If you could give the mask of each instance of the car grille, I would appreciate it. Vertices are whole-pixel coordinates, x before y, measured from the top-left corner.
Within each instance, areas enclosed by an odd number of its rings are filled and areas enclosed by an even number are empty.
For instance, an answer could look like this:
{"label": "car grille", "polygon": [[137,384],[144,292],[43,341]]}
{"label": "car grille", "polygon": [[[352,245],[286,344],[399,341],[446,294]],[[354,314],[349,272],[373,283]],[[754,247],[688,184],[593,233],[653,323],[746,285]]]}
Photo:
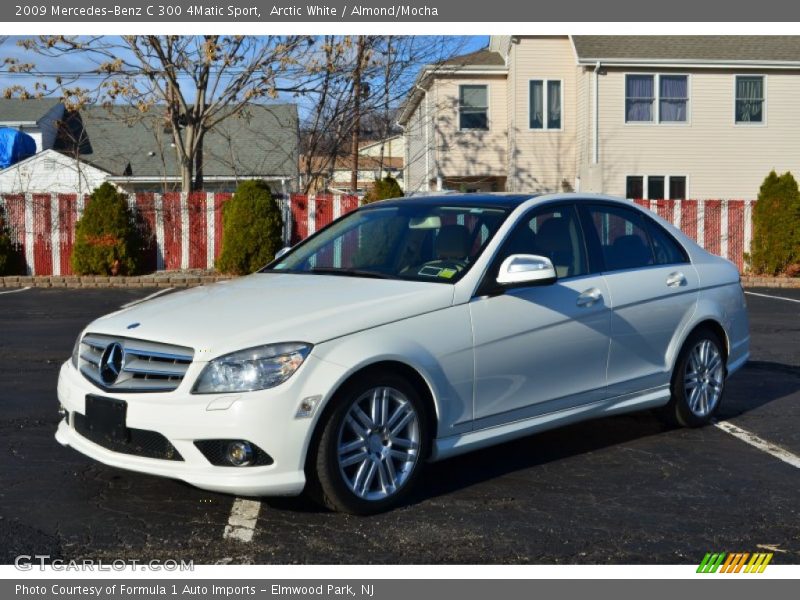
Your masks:
{"label": "car grille", "polygon": [[72,416],[73,426],[76,432],[90,441],[111,451],[148,458],[177,461],[184,461],[183,457],[165,437],[157,432],[132,428],[127,428],[127,440],[116,440],[92,430],[89,426],[83,414],[75,412]]}
{"label": "car grille", "polygon": [[[88,333],[81,340],[79,355],[79,370],[85,377],[104,390],[123,392],[166,392],[175,390],[180,384],[194,356],[194,351],[190,348],[163,344],[130,338],[118,338],[110,336]],[[107,348],[116,342],[121,348],[120,359],[117,377],[103,377],[102,360]]]}

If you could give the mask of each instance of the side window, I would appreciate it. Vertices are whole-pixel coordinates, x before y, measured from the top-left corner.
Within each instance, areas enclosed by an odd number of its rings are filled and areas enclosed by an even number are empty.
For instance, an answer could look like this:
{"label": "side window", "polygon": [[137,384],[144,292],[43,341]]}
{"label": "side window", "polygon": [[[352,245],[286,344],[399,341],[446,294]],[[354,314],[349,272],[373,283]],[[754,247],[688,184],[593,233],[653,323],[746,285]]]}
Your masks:
{"label": "side window", "polygon": [[578,276],[588,273],[585,247],[575,208],[568,205],[548,208],[537,209],[521,218],[505,242],[498,255],[498,264],[507,257],[513,254],[534,254],[548,257],[553,263],[559,278]]}
{"label": "side window", "polygon": [[663,265],[688,263],[688,258],[685,252],[675,239],[660,226],[652,220],[647,219],[647,224],[653,246],[653,250],[656,264]]}
{"label": "side window", "polygon": [[656,264],[644,221],[642,215],[633,210],[612,206],[595,205],[589,208],[591,223],[601,247],[606,271],[612,271],[642,267]]}

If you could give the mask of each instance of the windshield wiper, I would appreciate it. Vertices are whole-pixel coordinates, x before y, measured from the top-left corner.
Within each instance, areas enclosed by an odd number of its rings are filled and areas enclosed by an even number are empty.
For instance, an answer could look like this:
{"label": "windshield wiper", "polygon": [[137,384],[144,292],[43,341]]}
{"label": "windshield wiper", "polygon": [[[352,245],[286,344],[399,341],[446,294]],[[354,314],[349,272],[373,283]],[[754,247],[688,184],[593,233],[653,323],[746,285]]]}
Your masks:
{"label": "windshield wiper", "polygon": [[326,274],[368,278],[387,279],[391,279],[395,278],[390,275],[375,271],[355,269],[346,268],[324,267],[315,267],[306,272],[318,274]]}

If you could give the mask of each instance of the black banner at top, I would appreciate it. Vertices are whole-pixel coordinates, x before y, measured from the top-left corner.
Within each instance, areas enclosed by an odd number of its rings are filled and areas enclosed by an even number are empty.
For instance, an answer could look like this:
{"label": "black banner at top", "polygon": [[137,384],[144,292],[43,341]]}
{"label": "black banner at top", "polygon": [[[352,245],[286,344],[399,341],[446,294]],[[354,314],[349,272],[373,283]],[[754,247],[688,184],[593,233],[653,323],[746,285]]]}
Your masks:
{"label": "black banner at top", "polygon": [[561,0],[557,2],[538,0],[397,0],[395,4],[388,0],[312,0],[308,2],[295,2],[267,0],[223,0],[219,2],[192,0],[19,0],[0,5],[0,18],[6,22],[111,22],[115,21],[148,22],[170,21],[179,22],[461,22],[677,22],[777,22],[800,21],[800,4],[776,0],[761,0],[755,4],[741,0],[673,0],[669,2],[644,2],[640,0]]}

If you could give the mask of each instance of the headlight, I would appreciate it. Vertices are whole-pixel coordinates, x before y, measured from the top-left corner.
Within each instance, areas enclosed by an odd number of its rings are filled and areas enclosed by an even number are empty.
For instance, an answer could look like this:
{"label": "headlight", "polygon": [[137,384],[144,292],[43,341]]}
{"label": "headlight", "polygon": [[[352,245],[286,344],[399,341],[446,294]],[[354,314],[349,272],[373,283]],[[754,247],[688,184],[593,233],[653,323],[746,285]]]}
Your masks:
{"label": "headlight", "polygon": [[202,371],[193,389],[195,394],[253,391],[274,387],[287,380],[301,365],[311,350],[312,345],[301,343],[285,343],[256,347],[222,356],[210,361]]}
{"label": "headlight", "polygon": [[82,335],[80,333],[76,340],[72,351],[71,360],[72,364],[74,368],[78,369],[79,362],[80,348]]}

